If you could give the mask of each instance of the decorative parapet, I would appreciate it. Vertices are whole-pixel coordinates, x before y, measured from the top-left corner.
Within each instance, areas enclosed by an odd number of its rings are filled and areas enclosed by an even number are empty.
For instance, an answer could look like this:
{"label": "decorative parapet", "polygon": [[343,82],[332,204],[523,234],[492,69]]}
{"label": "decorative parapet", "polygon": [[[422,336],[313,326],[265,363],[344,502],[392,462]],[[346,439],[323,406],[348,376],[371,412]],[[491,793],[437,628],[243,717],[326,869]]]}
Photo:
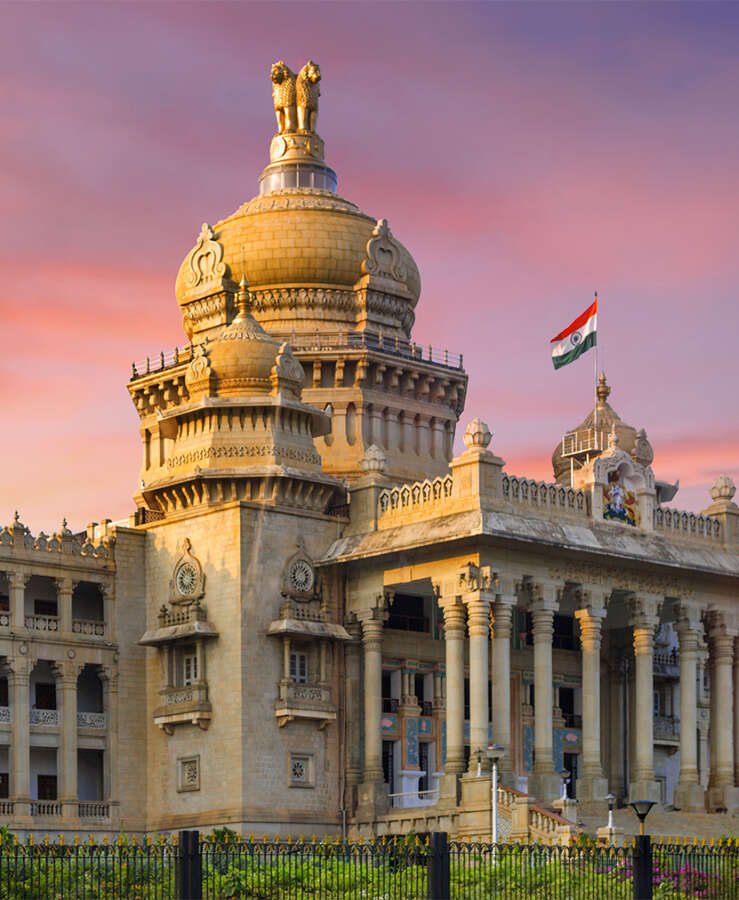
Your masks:
{"label": "decorative parapet", "polygon": [[680,717],[670,716],[654,715],[653,724],[654,741],[659,741],[678,742],[680,737]]}
{"label": "decorative parapet", "polygon": [[336,719],[336,707],[332,701],[330,688],[326,685],[315,683],[300,683],[284,680],[279,683],[279,696],[275,702],[275,714],[278,724],[281,728],[296,719],[303,720],[312,720],[317,723],[319,730],[325,728],[328,723]]}
{"label": "decorative parapet", "polygon": [[717,518],[670,508],[659,507],[654,510],[654,529],[666,532],[672,536],[676,535],[682,537],[721,541],[722,537],[721,521]]}
{"label": "decorative parapet", "polygon": [[51,632],[57,632],[59,629],[59,618],[56,616],[30,614],[24,616],[24,624],[26,629],[33,630]]}
{"label": "decorative parapet", "polygon": [[453,480],[451,474],[431,480],[426,480],[399,487],[385,489],[380,492],[378,500],[378,519],[415,512],[422,509],[431,511],[436,507],[443,508],[452,495]]}
{"label": "decorative parapet", "polygon": [[545,509],[587,517],[588,513],[586,493],[582,490],[578,490],[555,483],[538,482],[530,479],[508,475],[504,473],[502,477],[502,490],[504,499],[513,504]]}
{"label": "decorative parapet", "polygon": [[5,724],[11,723],[11,712],[9,706],[0,707],[0,723]]}
{"label": "decorative parapet", "polygon": [[107,536],[100,538],[96,543],[87,535],[75,535],[68,529],[65,519],[60,531],[51,536],[46,535],[43,531],[34,537],[29,528],[21,523],[16,511],[14,524],[0,529],[0,552],[9,551],[14,555],[19,553],[35,555],[59,554],[90,559],[111,560],[113,539]]}
{"label": "decorative parapet", "polygon": [[38,709],[32,708],[30,712],[29,720],[31,725],[50,726],[59,726],[59,711],[50,709]]}
{"label": "decorative parapet", "polygon": [[74,619],[72,623],[72,629],[73,633],[83,635],[90,636],[105,637],[105,622],[100,620],[82,619]]}

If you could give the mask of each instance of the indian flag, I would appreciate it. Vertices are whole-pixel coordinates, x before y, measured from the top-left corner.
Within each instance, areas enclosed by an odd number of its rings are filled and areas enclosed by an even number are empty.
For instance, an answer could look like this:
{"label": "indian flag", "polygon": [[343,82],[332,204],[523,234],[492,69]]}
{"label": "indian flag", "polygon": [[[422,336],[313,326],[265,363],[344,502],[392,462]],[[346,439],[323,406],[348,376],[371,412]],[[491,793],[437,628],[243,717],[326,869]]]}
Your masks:
{"label": "indian flag", "polygon": [[592,305],[568,326],[551,340],[553,366],[557,369],[574,361],[581,355],[596,344],[597,296]]}

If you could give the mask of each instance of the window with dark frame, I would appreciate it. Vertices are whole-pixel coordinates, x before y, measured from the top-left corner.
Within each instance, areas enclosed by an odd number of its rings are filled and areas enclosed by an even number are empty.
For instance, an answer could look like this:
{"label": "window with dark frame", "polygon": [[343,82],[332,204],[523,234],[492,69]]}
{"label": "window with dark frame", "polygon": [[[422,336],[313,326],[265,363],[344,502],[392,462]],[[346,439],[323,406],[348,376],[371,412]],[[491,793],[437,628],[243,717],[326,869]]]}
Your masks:
{"label": "window with dark frame", "polygon": [[35,686],[35,703],[36,709],[43,710],[57,710],[56,685],[53,683],[49,683],[37,682]]}
{"label": "window with dark frame", "polygon": [[57,775],[37,775],[37,792],[39,801],[52,801],[57,799]]}

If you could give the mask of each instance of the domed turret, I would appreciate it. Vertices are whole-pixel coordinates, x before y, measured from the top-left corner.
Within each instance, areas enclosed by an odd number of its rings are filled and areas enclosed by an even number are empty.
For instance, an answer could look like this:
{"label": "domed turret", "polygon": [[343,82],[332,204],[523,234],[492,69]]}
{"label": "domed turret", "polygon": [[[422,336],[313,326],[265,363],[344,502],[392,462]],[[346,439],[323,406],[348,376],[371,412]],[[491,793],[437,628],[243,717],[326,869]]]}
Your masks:
{"label": "domed turret", "polygon": [[623,421],[607,401],[612,389],[607,383],[605,373],[601,372],[596,392],[597,401],[594,408],[580,425],[565,435],[555,448],[552,457],[554,476],[556,482],[570,485],[573,471],[600,454],[609,447],[609,435],[613,432],[617,437],[620,449],[630,454],[642,465],[650,465],[654,454],[644,429],[638,431]]}

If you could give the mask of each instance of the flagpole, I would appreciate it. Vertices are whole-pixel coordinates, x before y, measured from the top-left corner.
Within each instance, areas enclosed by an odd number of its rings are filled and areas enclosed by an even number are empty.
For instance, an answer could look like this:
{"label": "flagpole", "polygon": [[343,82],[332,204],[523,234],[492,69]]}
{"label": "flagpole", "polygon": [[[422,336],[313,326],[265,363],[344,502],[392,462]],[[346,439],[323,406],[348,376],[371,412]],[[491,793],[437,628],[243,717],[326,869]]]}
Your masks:
{"label": "flagpole", "polygon": [[[600,441],[597,433],[598,425],[598,394],[597,390],[598,386],[598,356],[597,333],[597,328],[596,330],[596,337],[594,363],[594,382],[595,404],[594,423],[596,434],[596,440]],[[596,314],[597,312],[597,302],[598,296],[595,290]]]}

